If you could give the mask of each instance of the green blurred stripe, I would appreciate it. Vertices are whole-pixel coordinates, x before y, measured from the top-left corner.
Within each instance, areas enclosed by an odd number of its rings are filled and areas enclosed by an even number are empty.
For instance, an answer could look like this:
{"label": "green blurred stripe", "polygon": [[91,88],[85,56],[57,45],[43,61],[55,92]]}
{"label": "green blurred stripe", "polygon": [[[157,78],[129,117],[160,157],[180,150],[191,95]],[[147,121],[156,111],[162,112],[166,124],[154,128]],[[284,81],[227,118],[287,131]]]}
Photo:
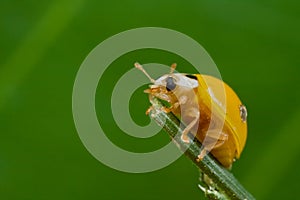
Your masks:
{"label": "green blurred stripe", "polygon": [[283,177],[288,175],[285,173],[289,170],[295,170],[296,174],[299,171],[298,166],[292,166],[292,163],[299,157],[300,147],[299,135],[299,131],[300,114],[300,110],[298,110],[295,115],[289,117],[289,122],[280,130],[278,134],[273,137],[270,137],[268,142],[265,146],[257,147],[261,149],[261,154],[256,156],[252,158],[253,162],[253,165],[247,173],[247,175],[242,182],[246,183],[249,190],[254,194],[257,199],[265,199],[274,192],[275,186],[279,184]]}
{"label": "green blurred stripe", "polygon": [[58,0],[53,3],[42,17],[37,22],[36,26],[25,36],[23,40],[16,50],[12,54],[5,64],[0,68],[0,109],[4,106],[7,100],[11,97],[18,86],[30,72],[41,58],[42,58],[47,50],[56,40],[68,24],[76,14],[81,6],[84,0],[68,0],[62,1]]}
{"label": "green blurred stripe", "polygon": [[268,40],[272,39],[273,41],[291,45],[298,46],[300,42],[299,35],[299,19],[295,17],[290,16],[285,13],[281,12],[276,9],[265,6],[262,6],[259,2],[247,1],[204,1],[204,7],[201,2],[203,8],[207,10],[206,14],[210,15],[213,18],[217,19],[218,22],[222,21],[227,24],[236,26],[242,28],[242,29],[252,33],[254,36],[257,34],[268,38]]}

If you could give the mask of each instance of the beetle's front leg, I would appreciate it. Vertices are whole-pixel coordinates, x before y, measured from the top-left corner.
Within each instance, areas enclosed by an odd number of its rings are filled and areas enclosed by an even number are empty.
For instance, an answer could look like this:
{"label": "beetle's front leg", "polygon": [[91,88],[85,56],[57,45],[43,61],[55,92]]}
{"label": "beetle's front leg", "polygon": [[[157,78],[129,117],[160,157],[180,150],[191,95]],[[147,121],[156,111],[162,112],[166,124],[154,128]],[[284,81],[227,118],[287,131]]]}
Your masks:
{"label": "beetle's front leg", "polygon": [[169,113],[176,109],[181,105],[179,104],[181,103],[178,102],[174,103],[171,107],[167,108],[169,107],[163,107],[160,109],[166,113]]}
{"label": "beetle's front leg", "polygon": [[173,105],[171,105],[168,109],[167,107],[163,107],[162,110],[166,113],[173,112],[171,111],[175,110],[181,105],[185,104],[187,101],[187,97],[185,96],[181,96],[177,102],[173,103]]}
{"label": "beetle's front leg", "polygon": [[149,113],[153,110],[153,106],[151,106],[146,110],[145,114],[148,115],[149,115]]}

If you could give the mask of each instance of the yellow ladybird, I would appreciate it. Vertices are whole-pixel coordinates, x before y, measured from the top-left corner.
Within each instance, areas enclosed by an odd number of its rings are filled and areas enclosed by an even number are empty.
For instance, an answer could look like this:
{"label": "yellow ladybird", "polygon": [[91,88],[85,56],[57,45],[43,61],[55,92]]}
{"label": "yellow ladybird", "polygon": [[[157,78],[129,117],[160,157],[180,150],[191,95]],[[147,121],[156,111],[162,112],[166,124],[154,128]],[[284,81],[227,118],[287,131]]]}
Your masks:
{"label": "yellow ladybird", "polygon": [[[246,108],[241,102],[237,95],[229,86],[219,79],[207,75],[195,74],[173,73],[176,67],[176,63],[171,66],[171,72],[162,76],[156,80],[152,79],[142,67],[139,63],[135,63],[135,67],[143,71],[153,84],[144,92],[148,93],[150,98],[155,97],[167,102],[171,105],[163,109],[167,112],[171,112],[180,118],[186,126],[183,132],[181,139],[185,142],[189,143],[188,133],[191,132],[199,141],[203,143],[203,147],[198,157],[199,159],[203,158],[209,150],[215,158],[226,168],[230,168],[234,160],[239,158],[246,142],[247,134],[247,112]],[[224,93],[225,88],[225,98],[221,98]],[[223,127],[217,127],[221,125]]]}

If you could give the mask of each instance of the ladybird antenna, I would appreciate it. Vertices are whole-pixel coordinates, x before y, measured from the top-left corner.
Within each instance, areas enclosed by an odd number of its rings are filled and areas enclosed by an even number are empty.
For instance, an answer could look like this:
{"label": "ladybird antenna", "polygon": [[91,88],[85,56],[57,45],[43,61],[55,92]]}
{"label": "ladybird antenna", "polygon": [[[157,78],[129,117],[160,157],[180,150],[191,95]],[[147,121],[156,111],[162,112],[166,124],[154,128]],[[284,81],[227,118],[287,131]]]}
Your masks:
{"label": "ladybird antenna", "polygon": [[151,77],[145,70],[142,66],[142,65],[137,62],[134,64],[134,66],[145,74],[153,84],[155,81],[152,77],[151,79]]}
{"label": "ladybird antenna", "polygon": [[177,64],[175,63],[173,63],[170,68],[170,74],[174,72],[176,68]]}

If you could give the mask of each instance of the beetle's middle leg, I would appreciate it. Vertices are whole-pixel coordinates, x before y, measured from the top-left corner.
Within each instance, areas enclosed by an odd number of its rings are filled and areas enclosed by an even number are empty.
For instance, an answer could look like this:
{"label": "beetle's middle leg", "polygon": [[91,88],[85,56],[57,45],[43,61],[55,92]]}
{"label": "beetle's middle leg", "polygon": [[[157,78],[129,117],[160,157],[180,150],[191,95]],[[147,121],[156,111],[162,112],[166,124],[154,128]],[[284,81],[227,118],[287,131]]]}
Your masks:
{"label": "beetle's middle leg", "polygon": [[189,143],[188,133],[190,132],[192,128],[194,128],[195,125],[198,125],[199,121],[199,119],[200,115],[198,110],[197,109],[193,109],[193,111],[192,109],[190,113],[189,111],[189,115],[194,118],[186,127],[183,131],[181,136],[181,140],[187,143]]}

